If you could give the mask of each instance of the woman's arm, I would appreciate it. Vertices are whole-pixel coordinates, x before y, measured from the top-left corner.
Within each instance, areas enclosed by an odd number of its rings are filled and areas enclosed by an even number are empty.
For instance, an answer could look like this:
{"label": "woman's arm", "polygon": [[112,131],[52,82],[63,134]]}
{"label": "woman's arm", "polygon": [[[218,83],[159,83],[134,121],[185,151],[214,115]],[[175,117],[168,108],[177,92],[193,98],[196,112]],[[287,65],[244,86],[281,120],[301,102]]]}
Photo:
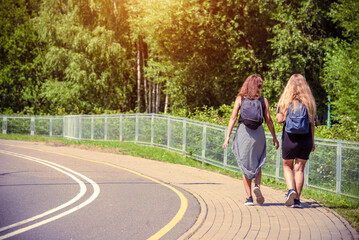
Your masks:
{"label": "woman's arm", "polygon": [[272,135],[273,139],[273,144],[278,150],[279,144],[279,143],[276,136],[275,131],[275,130],[272,119],[271,118],[269,110],[269,104],[267,99],[265,98],[264,97],[265,107],[265,114],[264,114],[266,121],[266,123]]}
{"label": "woman's arm", "polygon": [[227,132],[226,134],[226,138],[223,145],[223,149],[226,149],[227,145],[228,146],[232,130],[233,130],[234,125],[237,120],[238,113],[241,105],[241,96],[237,96],[235,102],[230,119],[228,126]]}
{"label": "woman's arm", "polygon": [[315,149],[314,137],[315,129],[315,125],[313,121],[312,123],[310,123],[311,130],[312,134],[312,138],[313,146],[311,151],[312,153]]}
{"label": "woman's arm", "polygon": [[279,124],[283,123],[284,121],[284,117],[283,113],[280,112],[280,108],[278,106],[276,114],[276,118],[275,118]]}

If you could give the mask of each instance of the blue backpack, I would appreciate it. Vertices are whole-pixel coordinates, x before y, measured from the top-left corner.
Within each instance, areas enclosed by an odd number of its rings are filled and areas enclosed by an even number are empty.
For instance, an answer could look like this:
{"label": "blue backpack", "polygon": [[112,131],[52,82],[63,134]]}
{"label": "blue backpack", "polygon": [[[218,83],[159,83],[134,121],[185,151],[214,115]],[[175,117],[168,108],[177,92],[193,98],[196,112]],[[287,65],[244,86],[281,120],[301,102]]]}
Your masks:
{"label": "blue backpack", "polygon": [[291,102],[288,109],[288,111],[287,116],[285,121],[286,125],[285,126],[285,130],[287,133],[298,134],[307,134],[309,131],[309,119],[307,111],[306,106],[299,101],[299,105],[298,103],[297,107],[298,108],[293,111],[293,107]]}
{"label": "blue backpack", "polygon": [[262,105],[259,99],[255,99],[243,98],[242,99],[240,110],[240,117],[243,121],[244,124],[249,128],[254,130],[258,128],[263,122],[263,112]]}

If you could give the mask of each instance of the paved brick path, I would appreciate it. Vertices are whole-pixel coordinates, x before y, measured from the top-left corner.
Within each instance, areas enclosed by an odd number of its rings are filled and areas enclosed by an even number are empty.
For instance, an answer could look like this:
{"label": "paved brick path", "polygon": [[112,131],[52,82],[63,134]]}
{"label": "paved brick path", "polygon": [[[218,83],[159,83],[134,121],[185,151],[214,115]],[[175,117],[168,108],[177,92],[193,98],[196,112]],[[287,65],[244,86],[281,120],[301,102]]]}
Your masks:
{"label": "paved brick path", "polygon": [[[284,206],[285,192],[264,186],[261,187],[265,200],[265,205],[244,206],[245,196],[242,181],[215,173],[195,168],[116,154],[90,151],[66,147],[55,147],[38,144],[36,148],[79,156],[109,162],[130,169],[182,188],[193,194],[199,201],[201,209],[197,222],[180,239],[216,239],[220,240],[233,239],[318,239],[359,239],[359,235],[350,225],[347,221],[330,210],[307,199],[302,199],[303,209],[295,209]],[[32,144],[24,143],[26,145],[33,146]]]}
{"label": "paved brick path", "polygon": [[190,167],[134,158],[121,161],[126,167],[150,176],[155,176],[162,181],[167,182],[185,189],[195,195],[201,206],[201,213],[196,224],[185,234],[183,235],[183,239],[217,239],[219,240],[230,239],[313,239],[317,240],[321,239],[325,240],[330,239],[358,239],[358,233],[350,226],[346,220],[335,214],[330,210],[321,206],[310,200],[302,199],[303,204],[303,209],[296,209],[284,206],[285,192],[278,190],[274,190],[268,187],[262,186],[262,192],[265,198],[265,204],[252,206],[244,206],[245,197],[243,184],[242,181],[215,173]]}

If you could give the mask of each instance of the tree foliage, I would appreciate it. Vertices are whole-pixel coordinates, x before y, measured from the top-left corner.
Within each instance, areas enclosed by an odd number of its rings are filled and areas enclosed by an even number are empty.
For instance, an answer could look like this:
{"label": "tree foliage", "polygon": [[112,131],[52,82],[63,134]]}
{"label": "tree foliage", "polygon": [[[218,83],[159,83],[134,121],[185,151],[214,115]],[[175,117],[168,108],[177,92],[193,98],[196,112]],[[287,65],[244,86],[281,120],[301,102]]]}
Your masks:
{"label": "tree foliage", "polygon": [[[164,0],[152,1],[147,0],[140,3],[134,3],[129,7],[131,23],[135,26],[135,36],[143,35],[149,46],[152,61],[158,59],[167,59],[166,64],[171,64],[173,70],[171,74],[176,73],[176,77],[169,80],[172,82],[166,82],[166,91],[170,92],[171,104],[173,108],[184,107],[192,108],[205,105],[217,107],[224,103],[228,103],[232,101],[237,91],[249,72],[263,71],[261,60],[271,51],[266,41],[270,34],[264,23],[270,20],[269,14],[263,10],[258,1],[213,1],[209,0],[201,1],[197,0],[169,1]],[[253,26],[257,27],[255,32]]]}
{"label": "tree foliage", "polygon": [[[49,111],[64,108],[68,111],[90,112],[97,108],[128,110],[132,99],[127,97],[132,94],[133,82],[130,59],[127,58],[127,49],[120,44],[127,44],[126,35],[122,35],[115,32],[116,27],[107,22],[111,20],[111,16],[119,13],[105,9],[106,5],[100,1],[96,4],[88,0],[76,1],[60,1],[44,0],[39,15],[36,20],[36,26],[40,34],[48,43],[48,49],[45,55],[45,66],[47,78],[41,89],[41,95],[46,103]],[[105,15],[110,18],[106,20]]]}
{"label": "tree foliage", "polygon": [[335,3],[329,14],[333,19],[341,27],[344,39],[328,39],[328,49],[326,53],[326,62],[324,68],[324,73],[322,77],[323,86],[330,96],[334,114],[335,114],[338,121],[342,116],[349,115],[358,122],[359,120],[359,104],[357,100],[359,95],[359,82],[358,78],[359,74],[359,68],[358,64],[359,60],[359,1],[357,0],[351,1],[347,0],[343,0],[339,3]]}
{"label": "tree foliage", "polygon": [[9,108],[12,112],[55,114],[59,112],[76,113],[91,113],[109,111],[128,111],[132,110],[152,112],[165,111],[180,112],[183,108],[188,113],[205,106],[216,109],[232,103],[241,85],[248,75],[258,73],[265,77],[264,94],[273,106],[291,74],[298,73],[305,75],[317,100],[319,114],[325,116],[328,96],[332,99],[333,110],[338,116],[348,114],[357,118],[358,107],[354,100],[358,90],[357,72],[358,48],[358,0],[316,1],[270,0],[183,0],[179,1],[163,0],[15,0],[1,2],[0,24],[3,30],[0,35],[1,68],[0,72],[1,112]]}
{"label": "tree foliage", "polygon": [[269,86],[264,91],[271,100],[276,100],[291,75],[295,73],[303,74],[306,78],[311,88],[317,103],[319,112],[325,112],[326,94],[320,82],[320,77],[322,73],[323,63],[323,59],[325,55],[325,39],[337,36],[338,33],[332,29],[333,25],[326,13],[330,7],[327,0],[313,1],[294,1],[288,0],[286,1],[276,1],[277,5],[277,9],[273,15],[273,18],[276,22],[272,29],[274,37],[269,40],[274,53],[274,56],[269,63],[270,70],[267,72],[269,80]]}
{"label": "tree foliage", "polygon": [[12,1],[1,1],[0,6],[0,29],[1,27],[0,39],[0,111],[10,110],[10,112],[25,111],[32,113],[32,108],[39,111],[41,107],[41,103],[39,97],[39,88],[42,82],[41,65],[43,60],[41,55],[43,47],[43,44],[34,28],[31,19],[33,16],[33,11],[37,11],[37,5],[32,5],[28,2],[24,0],[16,0]]}

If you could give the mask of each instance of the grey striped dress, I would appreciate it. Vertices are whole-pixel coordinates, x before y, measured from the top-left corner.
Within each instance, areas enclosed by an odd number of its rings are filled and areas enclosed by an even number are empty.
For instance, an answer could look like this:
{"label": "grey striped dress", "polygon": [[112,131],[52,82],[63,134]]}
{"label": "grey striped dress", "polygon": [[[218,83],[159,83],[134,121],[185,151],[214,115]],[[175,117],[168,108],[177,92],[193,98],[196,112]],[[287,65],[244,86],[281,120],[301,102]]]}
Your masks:
{"label": "grey striped dress", "polygon": [[242,123],[238,127],[235,134],[232,147],[232,151],[236,158],[239,167],[242,173],[249,179],[254,179],[265,162],[266,158],[266,140],[264,130],[261,124],[257,129],[253,130],[247,127]]}

